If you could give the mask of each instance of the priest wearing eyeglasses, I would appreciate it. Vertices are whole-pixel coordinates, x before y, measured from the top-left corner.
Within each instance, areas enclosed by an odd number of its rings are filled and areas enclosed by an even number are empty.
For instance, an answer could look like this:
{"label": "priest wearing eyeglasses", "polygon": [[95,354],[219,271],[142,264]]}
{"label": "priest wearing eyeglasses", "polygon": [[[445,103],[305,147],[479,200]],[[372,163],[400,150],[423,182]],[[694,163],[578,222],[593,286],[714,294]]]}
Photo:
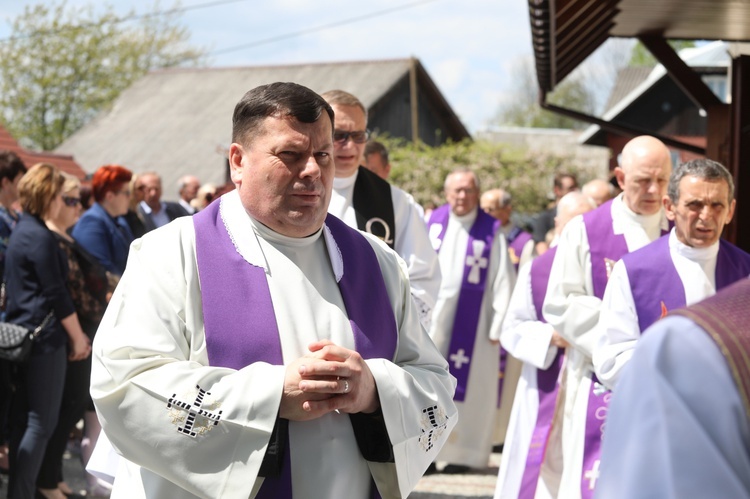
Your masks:
{"label": "priest wearing eyeglasses", "polygon": [[341,90],[331,90],[321,95],[335,111],[334,143],[335,178],[328,212],[344,221],[347,225],[370,233],[378,237],[399,254],[406,262],[411,285],[411,292],[418,307],[422,323],[428,329],[432,309],[436,303],[441,277],[437,254],[432,248],[423,219],[423,211],[410,194],[392,185],[361,165],[365,146],[369,136],[367,128],[367,110],[356,96]]}

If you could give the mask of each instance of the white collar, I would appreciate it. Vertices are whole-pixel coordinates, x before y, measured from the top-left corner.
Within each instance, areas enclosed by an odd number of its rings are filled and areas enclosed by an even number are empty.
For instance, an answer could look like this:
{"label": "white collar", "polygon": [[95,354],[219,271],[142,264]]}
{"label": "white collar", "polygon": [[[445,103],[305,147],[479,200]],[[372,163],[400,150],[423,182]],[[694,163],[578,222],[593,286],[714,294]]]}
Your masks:
{"label": "white collar", "polygon": [[657,213],[650,215],[639,215],[632,211],[623,201],[623,195],[622,193],[613,199],[611,207],[613,223],[613,232],[616,234],[623,234],[627,226],[637,225],[641,227],[648,233],[657,229],[664,231],[668,231],[669,225],[662,207]]}
{"label": "white collar", "polygon": [[719,250],[719,241],[708,247],[700,248],[691,247],[679,241],[676,235],[676,230],[674,227],[669,234],[669,247],[671,252],[678,254],[689,260],[696,262],[707,262],[717,258]]}
{"label": "white collar", "polygon": [[294,238],[280,234],[265,226],[249,215],[243,206],[238,192],[235,190],[220,197],[220,216],[237,252],[246,261],[252,265],[263,268],[268,275],[270,272],[267,260],[260,245],[259,237],[274,245],[301,246],[313,245],[322,234],[324,234],[327,249],[337,283],[343,277],[344,269],[340,250],[327,226],[325,226],[310,236],[303,238]]}
{"label": "white collar", "polygon": [[359,168],[356,169],[353,175],[346,177],[334,177],[333,182],[333,188],[339,190],[348,188],[354,185],[358,176]]}

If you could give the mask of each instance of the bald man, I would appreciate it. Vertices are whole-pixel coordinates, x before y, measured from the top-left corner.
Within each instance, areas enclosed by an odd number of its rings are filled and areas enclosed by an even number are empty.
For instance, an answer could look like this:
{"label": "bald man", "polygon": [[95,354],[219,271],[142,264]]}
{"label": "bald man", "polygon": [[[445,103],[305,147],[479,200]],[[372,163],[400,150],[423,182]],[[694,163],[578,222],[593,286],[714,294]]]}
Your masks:
{"label": "bald man", "polygon": [[615,197],[616,194],[614,186],[609,182],[603,179],[593,179],[582,186],[581,192],[592,200],[597,207],[601,205],[605,202]]}
{"label": "bald man", "polygon": [[566,377],[562,442],[564,463],[559,496],[572,499],[593,497],[598,472],[602,430],[610,394],[597,380],[593,371],[592,355],[597,339],[597,326],[604,290],[613,265],[624,255],[642,247],[668,232],[668,222],[661,204],[672,168],[670,152],[662,142],[652,136],[639,136],[627,143],[622,152],[621,166],[615,169],[615,176],[623,192],[593,211],[572,220],[562,232],[550,274],[549,284],[543,307],[543,315],[550,325],[571,345],[566,363]]}

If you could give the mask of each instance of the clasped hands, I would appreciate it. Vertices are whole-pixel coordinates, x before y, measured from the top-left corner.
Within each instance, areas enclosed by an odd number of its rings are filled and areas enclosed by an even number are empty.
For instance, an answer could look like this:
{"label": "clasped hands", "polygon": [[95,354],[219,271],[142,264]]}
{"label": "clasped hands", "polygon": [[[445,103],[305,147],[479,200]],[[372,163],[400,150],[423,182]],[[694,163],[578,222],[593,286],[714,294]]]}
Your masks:
{"label": "clasped hands", "polygon": [[294,421],[312,420],[337,410],[344,413],[375,412],[380,406],[374,378],[367,364],[358,352],[339,346],[328,340],[322,340],[308,345],[309,353],[287,365],[280,408],[280,417]]}

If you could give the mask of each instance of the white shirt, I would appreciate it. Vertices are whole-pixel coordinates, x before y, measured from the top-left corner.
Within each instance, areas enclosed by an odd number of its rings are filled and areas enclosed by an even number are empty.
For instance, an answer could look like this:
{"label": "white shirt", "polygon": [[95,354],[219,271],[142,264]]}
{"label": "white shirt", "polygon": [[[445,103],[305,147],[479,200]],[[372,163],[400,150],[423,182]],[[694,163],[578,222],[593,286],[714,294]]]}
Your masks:
{"label": "white shirt", "polygon": [[[423,218],[423,210],[410,195],[391,184],[391,193],[394,211],[395,235],[394,251],[405,260],[411,285],[412,295],[419,300],[418,307],[424,306],[423,323],[428,327],[430,314],[436,303],[441,277],[437,254],[431,246]],[[349,227],[358,228],[353,203],[354,186],[359,170],[354,175],[347,177],[335,177],[333,183],[333,189],[328,212],[344,221]]]}

